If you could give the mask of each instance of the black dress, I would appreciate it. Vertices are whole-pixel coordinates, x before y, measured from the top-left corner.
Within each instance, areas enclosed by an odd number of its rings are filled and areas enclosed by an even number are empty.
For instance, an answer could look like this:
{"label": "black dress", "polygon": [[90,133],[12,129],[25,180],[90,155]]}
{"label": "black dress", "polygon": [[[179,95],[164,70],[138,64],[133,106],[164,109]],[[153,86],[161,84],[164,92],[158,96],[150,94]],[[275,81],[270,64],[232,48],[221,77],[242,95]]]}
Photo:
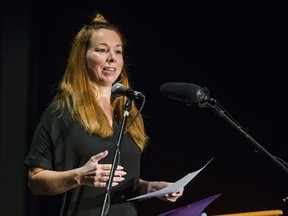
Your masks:
{"label": "black dress", "polygon": [[[49,108],[44,113],[35,131],[30,151],[24,163],[30,167],[39,167],[50,170],[61,171],[70,170],[84,165],[92,156],[104,151],[108,150],[108,155],[98,163],[112,164],[119,128],[114,123],[113,136],[108,138],[101,138],[95,135],[90,135],[84,130],[82,126],[71,118],[69,114],[65,114],[60,117]],[[112,188],[111,195],[110,207],[107,215],[118,215],[133,216],[137,215],[136,203],[132,202],[127,202],[126,200],[137,195],[138,191],[140,174],[140,161],[141,153],[139,149],[128,133],[124,135],[120,148],[121,152],[119,165],[123,166],[126,173],[125,180],[118,185]],[[100,215],[105,194],[105,188],[96,188],[88,186],[80,186],[70,190],[63,194],[63,203],[59,215],[64,216],[95,216]]]}

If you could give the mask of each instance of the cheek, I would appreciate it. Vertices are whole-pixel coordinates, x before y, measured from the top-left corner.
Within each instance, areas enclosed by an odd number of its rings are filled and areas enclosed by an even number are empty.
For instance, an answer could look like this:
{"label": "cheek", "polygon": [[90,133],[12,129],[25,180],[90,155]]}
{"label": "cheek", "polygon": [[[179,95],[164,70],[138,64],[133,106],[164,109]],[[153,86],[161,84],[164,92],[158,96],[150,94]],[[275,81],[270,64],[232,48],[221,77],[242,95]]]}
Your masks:
{"label": "cheek", "polygon": [[88,55],[87,57],[86,55],[86,62],[88,69],[93,70],[98,66],[100,66],[103,62],[102,60],[94,56],[92,56]]}
{"label": "cheek", "polygon": [[124,64],[124,60],[122,59],[120,59],[117,61],[118,67],[122,69]]}

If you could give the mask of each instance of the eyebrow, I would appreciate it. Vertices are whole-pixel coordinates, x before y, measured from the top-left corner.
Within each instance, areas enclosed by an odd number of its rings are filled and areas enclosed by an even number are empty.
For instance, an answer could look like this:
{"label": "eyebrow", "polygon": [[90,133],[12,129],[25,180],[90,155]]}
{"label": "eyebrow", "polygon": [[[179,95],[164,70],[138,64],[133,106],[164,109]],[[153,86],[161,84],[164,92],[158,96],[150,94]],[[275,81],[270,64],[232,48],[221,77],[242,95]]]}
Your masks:
{"label": "eyebrow", "polygon": [[[106,43],[100,43],[96,44],[97,46],[100,45],[110,46]],[[123,47],[123,45],[121,44],[119,44],[114,47]]]}

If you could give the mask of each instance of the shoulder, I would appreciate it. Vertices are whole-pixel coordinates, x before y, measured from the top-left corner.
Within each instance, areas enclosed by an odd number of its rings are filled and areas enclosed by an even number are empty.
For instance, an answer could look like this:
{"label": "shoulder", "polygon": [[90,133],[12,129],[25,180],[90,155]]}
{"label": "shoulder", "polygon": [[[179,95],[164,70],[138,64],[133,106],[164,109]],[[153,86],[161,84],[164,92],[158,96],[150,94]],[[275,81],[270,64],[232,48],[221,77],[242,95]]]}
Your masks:
{"label": "shoulder", "polygon": [[57,109],[51,105],[47,107],[42,114],[39,124],[40,125],[45,128],[48,129],[52,127],[57,127],[57,125],[69,124],[74,121],[73,120],[71,116],[68,111],[69,110],[62,109],[64,110]]}

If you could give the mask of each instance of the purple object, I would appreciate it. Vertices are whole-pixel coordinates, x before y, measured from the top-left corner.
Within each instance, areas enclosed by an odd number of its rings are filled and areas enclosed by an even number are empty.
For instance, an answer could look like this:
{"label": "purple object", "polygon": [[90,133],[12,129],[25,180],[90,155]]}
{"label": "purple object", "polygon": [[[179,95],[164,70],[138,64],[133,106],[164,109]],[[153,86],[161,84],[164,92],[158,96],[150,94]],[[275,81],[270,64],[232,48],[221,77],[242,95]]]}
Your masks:
{"label": "purple object", "polygon": [[201,200],[183,207],[166,212],[159,215],[157,216],[200,216],[204,209],[212,202],[222,194],[218,194]]}

